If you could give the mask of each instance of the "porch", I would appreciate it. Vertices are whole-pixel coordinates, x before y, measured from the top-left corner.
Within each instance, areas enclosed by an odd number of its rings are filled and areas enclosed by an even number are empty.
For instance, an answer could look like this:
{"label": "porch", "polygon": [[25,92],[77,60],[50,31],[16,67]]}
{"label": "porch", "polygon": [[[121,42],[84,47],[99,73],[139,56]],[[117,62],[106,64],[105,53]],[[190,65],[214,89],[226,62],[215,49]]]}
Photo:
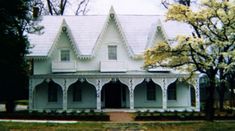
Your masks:
{"label": "porch", "polygon": [[39,75],[32,76],[30,79],[29,98],[29,110],[61,110],[65,111],[74,110],[90,109],[98,111],[121,111],[126,112],[143,111],[147,110],[164,112],[162,111],[199,111],[200,107],[198,82],[196,79],[196,84],[192,85],[185,82],[178,81],[178,78],[185,77],[185,75],[182,75],[170,73],[150,73],[142,72],[140,73],[93,73],[61,74]]}

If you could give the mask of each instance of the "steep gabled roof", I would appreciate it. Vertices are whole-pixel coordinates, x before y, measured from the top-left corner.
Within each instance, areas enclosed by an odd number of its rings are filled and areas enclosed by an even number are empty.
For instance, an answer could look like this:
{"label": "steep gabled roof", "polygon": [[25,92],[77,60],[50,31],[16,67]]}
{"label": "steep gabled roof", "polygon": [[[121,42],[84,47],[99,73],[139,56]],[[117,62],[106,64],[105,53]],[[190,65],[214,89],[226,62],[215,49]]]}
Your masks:
{"label": "steep gabled roof", "polygon": [[59,28],[62,23],[61,19],[63,18],[61,17],[50,17],[44,16],[42,20],[38,22],[39,24],[40,25],[44,27],[40,34],[37,33],[33,34],[28,34],[28,38],[32,48],[31,47],[29,56],[36,57],[45,56],[43,57],[47,56],[50,49],[53,44],[54,41],[58,32],[59,32]]}
{"label": "steep gabled roof", "polygon": [[108,15],[109,16],[103,15],[79,16],[43,16],[40,25],[44,26],[43,33],[42,35],[34,34],[29,34],[29,41],[33,47],[30,51],[32,52],[28,56],[33,58],[40,57],[48,57],[53,49],[56,42],[61,35],[62,27],[64,26],[67,28],[66,33],[76,54],[80,58],[92,58],[95,54],[97,50],[96,49],[100,42],[101,42],[102,36],[106,30],[111,18],[109,17],[113,14],[114,15],[113,19],[117,27],[122,39],[124,45],[127,49],[130,57],[135,58],[143,54],[146,48],[150,45],[154,44],[153,36],[155,36],[157,31],[156,27],[160,25],[164,39],[169,40],[173,40],[178,35],[191,35],[192,29],[188,25],[173,21],[168,21],[167,23],[164,19],[164,16],[158,15],[117,15],[112,7]]}
{"label": "steep gabled roof", "polygon": [[75,41],[75,37],[74,39],[72,32],[71,34],[71,30],[70,28],[66,22],[64,18],[62,21],[62,23],[59,29],[58,34],[57,34],[53,43],[48,53],[48,56],[50,56],[53,52],[55,48],[57,43],[59,40],[63,32],[64,33],[67,35],[67,36],[70,42],[72,48],[74,52],[78,57],[80,53],[81,55],[79,48],[77,48],[77,45]]}

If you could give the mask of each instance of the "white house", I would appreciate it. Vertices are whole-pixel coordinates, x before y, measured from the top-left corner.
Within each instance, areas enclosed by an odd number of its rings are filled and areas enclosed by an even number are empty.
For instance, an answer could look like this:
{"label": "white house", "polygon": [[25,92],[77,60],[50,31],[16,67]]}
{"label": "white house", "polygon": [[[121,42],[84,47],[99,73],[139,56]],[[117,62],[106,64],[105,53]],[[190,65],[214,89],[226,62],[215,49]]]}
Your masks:
{"label": "white house", "polygon": [[168,110],[200,110],[200,106],[198,82],[195,84],[188,84],[177,80],[188,75],[167,69],[160,68],[149,70],[143,70],[144,63],[143,54],[146,49],[153,46],[161,41],[166,41],[174,44],[174,38],[180,34],[190,34],[191,30],[187,25],[175,22],[166,22],[163,15],[117,15],[112,7],[108,15],[74,16],[46,16],[40,17],[39,24],[45,26],[41,34],[30,34],[29,39],[32,46],[31,53],[26,57],[33,62],[33,74],[30,78],[29,97],[29,110],[67,110],[94,109],[98,111],[111,109],[115,109],[129,111],[144,110],[148,109],[161,111]]}

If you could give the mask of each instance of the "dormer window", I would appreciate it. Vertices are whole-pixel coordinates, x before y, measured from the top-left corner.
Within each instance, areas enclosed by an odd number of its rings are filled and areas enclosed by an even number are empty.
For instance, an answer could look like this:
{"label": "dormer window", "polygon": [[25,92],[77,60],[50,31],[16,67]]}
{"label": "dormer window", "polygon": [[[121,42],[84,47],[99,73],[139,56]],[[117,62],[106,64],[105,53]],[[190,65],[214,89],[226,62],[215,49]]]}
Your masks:
{"label": "dormer window", "polygon": [[115,45],[109,45],[108,48],[108,60],[117,60],[117,46]]}
{"label": "dormer window", "polygon": [[67,62],[70,61],[70,50],[61,50],[60,55],[61,60],[60,58],[60,60],[63,62]]}

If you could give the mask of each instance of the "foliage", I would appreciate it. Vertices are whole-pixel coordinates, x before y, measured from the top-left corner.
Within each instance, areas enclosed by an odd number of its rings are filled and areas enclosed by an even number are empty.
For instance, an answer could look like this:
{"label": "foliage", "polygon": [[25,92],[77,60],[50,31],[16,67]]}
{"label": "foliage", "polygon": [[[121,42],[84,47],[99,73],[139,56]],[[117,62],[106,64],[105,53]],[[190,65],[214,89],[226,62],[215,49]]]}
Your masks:
{"label": "foliage", "polygon": [[[170,8],[167,14],[167,20],[174,20],[186,23],[190,25],[195,29],[197,36],[177,36],[178,45],[174,47],[170,45],[171,44],[166,42],[158,43],[154,48],[146,50],[145,57],[145,66],[154,65],[170,67],[174,67],[181,70],[189,72],[194,72],[199,71],[208,75],[209,75],[208,70],[212,69],[216,71],[219,69],[225,69],[226,73],[233,69],[235,52],[234,48],[235,34],[234,30],[235,28],[235,7],[227,3],[220,3],[213,0],[209,2],[204,4],[204,7],[201,11],[193,12],[189,7],[181,5],[175,5]],[[227,11],[223,10],[226,6]],[[220,58],[223,57],[223,59]]]}
{"label": "foliage", "polygon": [[27,97],[26,93],[27,81],[27,65],[24,60],[24,57],[27,52],[28,46],[28,42],[26,34],[26,30],[31,30],[31,16],[29,13],[29,0],[9,0],[7,1],[0,1],[0,28],[1,32],[0,33],[0,64],[1,74],[0,85],[1,89],[0,98],[1,101],[6,101],[8,106],[14,108],[14,100],[19,99],[23,97],[25,98]]}
{"label": "foliage", "polygon": [[227,76],[234,70],[235,60],[235,8],[234,4],[227,2],[220,2],[216,0],[205,0],[202,4],[200,9],[196,11],[191,10],[190,7],[179,4],[173,5],[169,8],[167,15],[167,20],[171,20],[185,23],[191,26],[194,30],[192,36],[179,36],[175,39],[179,42],[176,46],[171,46],[171,44],[166,42],[158,43],[153,49],[148,49],[145,53],[145,67],[154,66],[170,67],[185,72],[189,72],[191,77],[195,72],[199,72],[205,74],[209,78],[208,91],[208,97],[206,107],[209,113],[213,112],[214,91],[216,84],[216,79],[220,81],[219,85],[224,87]]}

